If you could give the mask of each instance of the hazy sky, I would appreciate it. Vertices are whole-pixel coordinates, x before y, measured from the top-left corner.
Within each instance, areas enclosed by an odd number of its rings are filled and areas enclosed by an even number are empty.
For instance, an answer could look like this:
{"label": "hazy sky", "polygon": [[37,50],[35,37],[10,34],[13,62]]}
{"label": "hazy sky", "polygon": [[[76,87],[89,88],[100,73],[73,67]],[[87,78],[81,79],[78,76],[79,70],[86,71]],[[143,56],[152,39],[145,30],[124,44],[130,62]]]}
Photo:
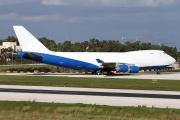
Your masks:
{"label": "hazy sky", "polygon": [[[123,43],[128,40],[136,40],[132,38],[122,39],[122,37],[135,37],[138,32],[139,37],[144,36],[144,38],[139,38],[143,42],[150,42],[154,44],[160,44],[163,40],[167,43],[176,43],[174,44],[166,44],[172,46],[176,46],[180,51],[180,0],[0,0],[0,39],[8,38],[6,36],[15,36],[12,25],[22,25],[31,32],[34,36],[38,38],[43,37],[54,40],[58,43],[59,42],[64,42],[67,38],[73,42],[80,42],[94,38],[101,40],[118,40]],[[155,36],[149,38],[147,36]]]}

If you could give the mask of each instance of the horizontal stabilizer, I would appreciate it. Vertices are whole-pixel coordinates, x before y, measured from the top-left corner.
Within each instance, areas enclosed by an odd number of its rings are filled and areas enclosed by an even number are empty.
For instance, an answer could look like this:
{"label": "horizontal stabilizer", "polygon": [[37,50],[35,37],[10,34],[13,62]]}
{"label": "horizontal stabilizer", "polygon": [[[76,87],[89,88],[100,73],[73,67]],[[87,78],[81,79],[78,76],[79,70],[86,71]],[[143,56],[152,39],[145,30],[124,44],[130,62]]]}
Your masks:
{"label": "horizontal stabilizer", "polygon": [[16,54],[18,53],[12,52],[6,52],[6,54],[18,55]]}
{"label": "horizontal stabilizer", "polygon": [[42,59],[43,57],[44,56],[40,56],[33,53],[29,53],[27,52],[22,56],[25,58],[29,58],[38,59]]}

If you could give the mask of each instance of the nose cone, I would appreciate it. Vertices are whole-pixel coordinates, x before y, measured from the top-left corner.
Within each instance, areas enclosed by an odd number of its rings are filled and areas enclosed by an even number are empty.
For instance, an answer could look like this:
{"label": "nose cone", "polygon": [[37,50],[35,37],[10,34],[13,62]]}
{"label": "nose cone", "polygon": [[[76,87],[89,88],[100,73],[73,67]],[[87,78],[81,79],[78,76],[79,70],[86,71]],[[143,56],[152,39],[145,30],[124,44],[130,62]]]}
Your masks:
{"label": "nose cone", "polygon": [[169,62],[171,64],[175,63],[177,61],[172,57],[170,57]]}

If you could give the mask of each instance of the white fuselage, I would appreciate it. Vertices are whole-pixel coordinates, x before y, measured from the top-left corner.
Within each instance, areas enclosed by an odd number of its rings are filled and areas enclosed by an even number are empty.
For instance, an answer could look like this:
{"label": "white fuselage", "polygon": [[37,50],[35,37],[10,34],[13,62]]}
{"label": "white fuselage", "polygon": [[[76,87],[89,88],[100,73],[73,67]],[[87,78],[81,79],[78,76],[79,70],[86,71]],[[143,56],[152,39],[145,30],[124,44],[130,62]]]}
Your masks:
{"label": "white fuselage", "polygon": [[[99,63],[95,60],[98,59],[99,59],[106,63],[107,62],[122,63],[133,64],[139,67],[157,66],[166,66],[171,64],[175,62],[175,59],[170,56],[163,51],[159,50],[138,50],[140,51],[124,52],[54,52],[50,51],[49,54],[50,54],[63,57],[68,58],[85,62],[94,64],[95,65],[99,66]],[[47,52],[46,54],[48,54]]]}

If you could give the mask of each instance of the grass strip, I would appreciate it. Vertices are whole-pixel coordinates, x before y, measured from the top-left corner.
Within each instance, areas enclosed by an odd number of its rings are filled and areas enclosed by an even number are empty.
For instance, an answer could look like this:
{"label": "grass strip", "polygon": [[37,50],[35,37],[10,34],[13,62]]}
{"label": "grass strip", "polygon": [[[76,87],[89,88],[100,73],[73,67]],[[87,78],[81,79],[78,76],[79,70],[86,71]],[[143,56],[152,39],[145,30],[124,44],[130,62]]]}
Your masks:
{"label": "grass strip", "polygon": [[173,109],[167,108],[165,109],[155,108],[137,107],[123,107],[103,106],[94,105],[76,104],[71,104],[51,103],[27,102],[22,102],[4,101],[0,101],[0,119],[7,120],[36,120],[40,119],[47,120],[55,120],[64,119],[77,120],[92,119],[105,120],[103,119],[109,120],[109,119],[113,120],[122,119],[127,120],[125,119],[138,120],[152,120],[150,119],[157,120],[161,119],[164,120],[176,120],[180,119],[180,110],[178,109]]}
{"label": "grass strip", "polygon": [[152,80],[140,79],[129,79],[109,78],[77,78],[53,76],[11,76],[1,75],[0,78],[0,84],[3,85],[18,85],[37,86],[48,86],[67,87],[73,87],[92,88],[100,88],[119,89],[128,89],[147,90],[161,90],[176,91],[180,91],[180,81],[168,80],[160,80],[156,82],[158,83],[153,83]]}

